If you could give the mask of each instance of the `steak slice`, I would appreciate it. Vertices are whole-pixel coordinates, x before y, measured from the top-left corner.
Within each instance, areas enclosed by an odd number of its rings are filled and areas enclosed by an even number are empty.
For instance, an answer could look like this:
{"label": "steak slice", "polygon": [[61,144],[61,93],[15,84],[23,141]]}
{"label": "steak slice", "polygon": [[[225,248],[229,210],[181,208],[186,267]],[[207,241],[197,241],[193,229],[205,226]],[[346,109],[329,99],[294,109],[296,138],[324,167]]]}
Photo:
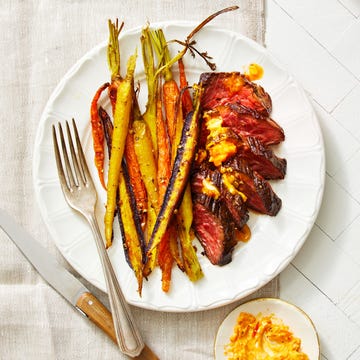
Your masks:
{"label": "steak slice", "polygon": [[273,120],[260,114],[256,111],[242,105],[234,104],[229,104],[226,106],[219,106],[214,109],[223,120],[222,122],[222,126],[229,127],[238,135],[244,138],[249,136],[257,138],[265,145],[273,145],[284,141],[285,137],[283,129]]}
{"label": "steak slice", "polygon": [[206,255],[212,264],[219,265],[224,265],[231,262],[233,249],[237,242],[235,235],[235,231],[242,228],[247,222],[249,217],[247,207],[239,194],[231,194],[225,187],[222,181],[222,174],[216,169],[210,169],[210,167],[202,165],[194,172],[191,182],[193,197],[193,210],[194,214],[193,221],[193,228],[203,248]]}
{"label": "steak slice", "polygon": [[[196,235],[200,242],[209,261],[214,265],[220,265],[220,266],[228,264],[232,259],[232,251],[237,242],[234,236],[234,228],[228,224],[224,227],[219,214],[212,211],[196,200],[193,205],[195,216],[194,215],[193,227]],[[215,209],[218,206],[214,206]],[[221,210],[221,207],[217,208]]]}
{"label": "steak slice", "polygon": [[263,144],[260,140],[254,137],[249,137],[243,139],[242,146],[239,147],[238,151],[233,158],[237,158],[242,159],[246,161],[248,167],[260,174],[264,179],[284,179],[286,172],[287,163],[286,159],[281,158],[277,157],[271,149]]}
{"label": "steak slice", "polygon": [[[213,163],[215,166],[219,166],[233,157],[244,159],[252,169],[260,174],[266,179],[283,179],[286,173],[286,167],[287,163],[285,159],[277,157],[270,147],[265,145],[258,137],[251,136],[243,137],[236,133],[234,127],[223,126],[222,119],[218,117],[214,111],[209,111],[203,116],[207,119],[202,123],[202,133],[199,140],[199,149],[204,149],[208,157],[208,161]],[[209,122],[211,125],[211,130],[209,132]]]}
{"label": "steak slice", "polygon": [[269,116],[272,106],[271,98],[264,90],[261,86],[250,81],[243,75],[238,72],[207,72],[200,75],[200,82],[203,84],[204,90],[201,101],[202,110],[210,110],[220,105],[226,105],[230,103],[246,106],[247,108],[252,109],[265,116]]}
{"label": "steak slice", "polygon": [[225,167],[224,171],[229,171],[236,179],[236,188],[240,191],[245,194],[247,198],[246,203],[249,208],[260,213],[275,216],[280,210],[282,203],[281,199],[276,194],[273,190],[269,182],[264,179],[260,174],[250,169],[244,160],[238,159],[232,159],[231,163],[227,164],[228,168]]}

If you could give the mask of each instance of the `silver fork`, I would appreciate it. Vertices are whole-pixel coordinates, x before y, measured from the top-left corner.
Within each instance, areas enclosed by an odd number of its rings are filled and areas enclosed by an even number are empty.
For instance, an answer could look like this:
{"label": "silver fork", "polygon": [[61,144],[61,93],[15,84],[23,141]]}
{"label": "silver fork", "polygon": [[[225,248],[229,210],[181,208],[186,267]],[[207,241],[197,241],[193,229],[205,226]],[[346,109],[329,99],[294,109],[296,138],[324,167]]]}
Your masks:
{"label": "silver fork", "polygon": [[68,122],[66,120],[66,128],[71,157],[69,157],[61,124],[58,124],[63,158],[63,162],[61,157],[57,137],[55,126],[52,127],[54,148],[59,178],[64,196],[69,206],[81,213],[88,221],[91,227],[96,243],[105,277],[118,345],[121,351],[126,354],[133,357],[139,355],[144,347],[144,343],[120,287],[110,260],[106,251],[102,236],[95,215],[95,207],[97,200],[97,193],[87,165],[80,141],[76,125],[74,119],[72,120],[77,151],[76,152]]}

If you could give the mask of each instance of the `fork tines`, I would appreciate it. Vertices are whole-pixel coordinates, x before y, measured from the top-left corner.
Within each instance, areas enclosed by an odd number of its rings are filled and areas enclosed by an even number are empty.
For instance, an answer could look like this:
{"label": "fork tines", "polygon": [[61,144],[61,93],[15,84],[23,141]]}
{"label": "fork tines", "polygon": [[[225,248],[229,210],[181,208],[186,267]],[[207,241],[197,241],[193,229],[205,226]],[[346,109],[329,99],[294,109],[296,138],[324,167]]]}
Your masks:
{"label": "fork tines", "polygon": [[[52,125],[53,141],[58,174],[62,185],[66,184],[68,190],[71,190],[75,186],[83,186],[92,181],[91,178],[83,151],[75,121],[72,118],[73,132],[75,137],[76,147],[76,151],[75,148],[73,138],[68,121],[66,121],[66,130],[68,142],[68,147],[67,147],[62,126],[60,122],[58,124],[58,130],[60,137],[61,149],[62,151],[60,152],[58,140],[55,125]],[[71,162],[68,153],[68,148],[69,146],[71,157]],[[63,165],[64,162],[65,168]]]}

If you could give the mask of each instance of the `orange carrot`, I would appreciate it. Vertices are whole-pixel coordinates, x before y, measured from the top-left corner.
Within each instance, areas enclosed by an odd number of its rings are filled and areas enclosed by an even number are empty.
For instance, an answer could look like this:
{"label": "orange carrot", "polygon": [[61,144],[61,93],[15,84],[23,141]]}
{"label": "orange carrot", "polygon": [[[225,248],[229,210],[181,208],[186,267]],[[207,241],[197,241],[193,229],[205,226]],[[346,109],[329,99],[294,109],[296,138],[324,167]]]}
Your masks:
{"label": "orange carrot", "polygon": [[170,141],[171,149],[171,157],[173,162],[174,156],[176,153],[176,148],[179,140],[177,135],[180,135],[183,124],[182,112],[179,101],[180,92],[177,83],[173,78],[164,82],[163,87],[163,100],[165,111],[168,132]]}
{"label": "orange carrot", "polygon": [[176,234],[173,228],[169,227],[163,237],[159,245],[158,254],[158,263],[160,268],[162,272],[162,289],[164,292],[168,292],[170,288],[171,279],[173,263],[174,263],[174,259],[171,252],[170,245],[171,238],[176,238]]}
{"label": "orange carrot", "polygon": [[[161,203],[165,195],[166,190],[171,174],[170,160],[169,141],[163,116],[162,101],[161,84],[159,80],[157,89],[156,104],[156,126],[158,146],[158,174],[157,172],[159,201]],[[164,292],[168,292],[170,288],[172,267],[173,267],[174,259],[171,252],[170,243],[172,237],[176,237],[175,229],[169,227],[162,239],[159,245],[158,252],[158,263],[162,273],[162,289]]]}
{"label": "orange carrot", "polygon": [[[126,142],[125,146],[124,155],[126,162],[129,174],[130,180],[131,185],[133,189],[136,202],[136,206],[138,210],[140,216],[141,226],[144,231],[146,220],[146,215],[148,204],[146,189],[144,183],[142,179],[139,165],[137,157],[135,150],[134,139],[133,131],[129,131],[126,138]],[[131,128],[132,124],[128,126]]]}
{"label": "orange carrot", "polygon": [[161,203],[167,187],[168,181],[171,175],[170,159],[169,142],[165,123],[163,118],[161,92],[161,85],[159,82],[158,90],[158,94],[156,102],[157,117],[156,118],[156,126],[158,145],[158,173],[157,173],[159,193],[159,202]]}
{"label": "orange carrot", "polygon": [[90,111],[91,115],[91,119],[92,133],[94,153],[95,153],[94,159],[95,165],[97,169],[100,181],[104,189],[106,190],[106,187],[104,177],[104,131],[102,122],[99,116],[97,104],[102,93],[109,85],[109,83],[105,83],[98,89],[91,103],[91,109]]}
{"label": "orange carrot", "polygon": [[179,72],[180,88],[183,93],[182,94],[182,99],[181,97],[182,103],[183,115],[186,116],[193,109],[193,105],[190,93],[188,89],[187,90],[188,85],[183,60],[179,58],[178,62]]}

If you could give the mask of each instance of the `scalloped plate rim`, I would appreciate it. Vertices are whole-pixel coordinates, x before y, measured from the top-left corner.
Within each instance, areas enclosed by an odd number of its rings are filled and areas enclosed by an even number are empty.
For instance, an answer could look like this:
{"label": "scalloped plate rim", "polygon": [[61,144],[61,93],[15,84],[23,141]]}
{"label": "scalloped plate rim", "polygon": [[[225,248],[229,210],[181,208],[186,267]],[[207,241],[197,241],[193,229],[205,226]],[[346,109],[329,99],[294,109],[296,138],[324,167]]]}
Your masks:
{"label": "scalloped plate rim", "polygon": [[[169,305],[169,303],[146,302],[141,299],[132,298],[127,296],[128,301],[134,305],[148,309],[173,312],[184,312],[205,310],[225,305],[244,297],[252,293],[271,280],[285,268],[295,256],[305,241],[314,223],[321,204],[324,186],[325,170],[325,157],[322,136],[318,122],[316,122],[317,129],[320,141],[316,150],[321,159],[320,177],[316,180],[319,186],[319,193],[317,197],[317,202],[314,206],[314,215],[307,222],[307,228],[303,234],[298,240],[295,250],[279,263],[274,273],[268,274],[261,273],[256,279],[256,286],[250,288],[238,290],[234,293],[203,303],[193,303],[187,308],[181,306],[181,304],[175,302]],[[40,188],[47,185],[43,180],[39,180],[38,175],[41,158],[41,149],[43,145],[44,137],[45,125],[48,121],[51,114],[53,104],[61,95],[64,89],[82,67],[86,61],[92,61],[94,56],[103,51],[107,44],[105,40],[90,50],[75,63],[62,78],[51,94],[41,116],[35,140],[33,166],[33,182],[35,191],[35,195],[44,221],[60,252],[61,252],[67,260],[69,257],[63,250],[57,240],[57,230],[53,229],[45,199],[41,197]],[[214,26],[210,24],[201,31],[205,34],[207,30],[215,31],[235,39],[240,39],[254,50],[261,51],[262,55],[281,71],[288,76],[288,81],[298,89],[312,110],[312,107],[306,96],[304,91],[293,77],[281,68],[281,64],[264,48],[252,40],[242,35],[235,32]],[[151,24],[151,27],[158,27],[177,26],[186,29],[191,29],[195,22],[183,21],[171,21]],[[89,275],[82,269],[70,262],[77,272],[97,287],[104,291],[104,284],[101,279],[96,282],[96,279],[89,279]],[[140,26],[123,32],[120,39],[124,40],[127,36],[137,34],[142,28]],[[315,113],[313,111],[312,115],[317,120]],[[161,291],[160,284],[158,284],[159,291]],[[190,284],[196,288],[197,284]],[[149,281],[152,281],[151,276]]]}

